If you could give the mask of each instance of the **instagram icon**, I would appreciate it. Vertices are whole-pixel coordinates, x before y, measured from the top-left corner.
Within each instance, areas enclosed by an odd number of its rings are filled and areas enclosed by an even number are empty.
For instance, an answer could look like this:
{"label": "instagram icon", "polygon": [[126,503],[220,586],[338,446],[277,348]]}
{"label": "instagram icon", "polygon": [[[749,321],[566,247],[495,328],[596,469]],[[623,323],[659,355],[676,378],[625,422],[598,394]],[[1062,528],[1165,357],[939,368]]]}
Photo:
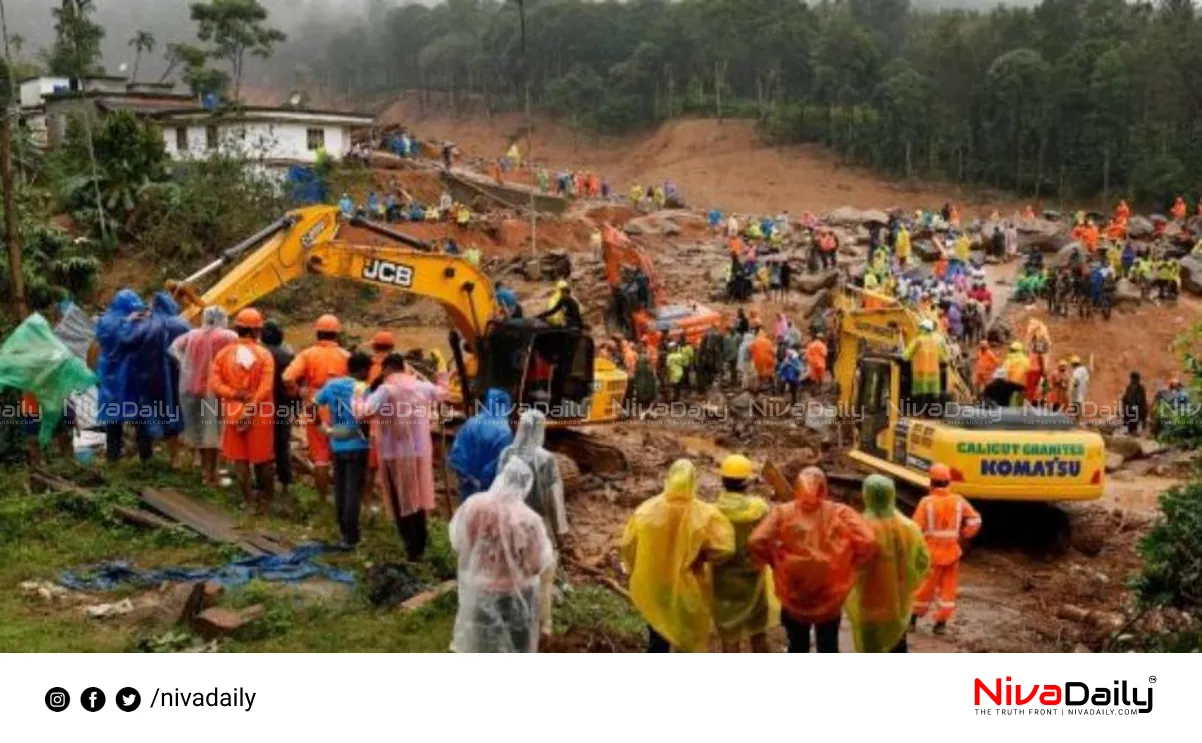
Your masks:
{"label": "instagram icon", "polygon": [[70,695],[66,690],[60,687],[54,687],[47,691],[45,695],[45,703],[48,709],[54,712],[59,712],[64,710],[70,705]]}

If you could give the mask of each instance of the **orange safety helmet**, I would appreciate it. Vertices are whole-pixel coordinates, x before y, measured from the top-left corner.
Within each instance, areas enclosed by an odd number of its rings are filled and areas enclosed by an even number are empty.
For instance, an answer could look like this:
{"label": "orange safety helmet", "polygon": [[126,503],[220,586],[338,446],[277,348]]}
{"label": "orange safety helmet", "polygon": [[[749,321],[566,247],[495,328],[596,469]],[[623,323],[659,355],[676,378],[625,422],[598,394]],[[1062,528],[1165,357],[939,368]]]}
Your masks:
{"label": "orange safety helmet", "polygon": [[383,330],[376,333],[371,340],[371,346],[383,348],[395,348],[395,341],[393,336],[390,331]]}
{"label": "orange safety helmet", "polygon": [[339,333],[342,329],[340,321],[337,317],[331,314],[325,314],[318,318],[314,326],[316,332],[328,332]]}
{"label": "orange safety helmet", "polygon": [[929,473],[929,477],[932,483],[940,482],[945,483],[950,483],[951,479],[951,472],[947,465],[940,463],[934,463],[930,468]]}
{"label": "orange safety helmet", "polygon": [[258,330],[263,328],[264,321],[260,312],[253,308],[246,308],[238,312],[234,320],[235,327]]}

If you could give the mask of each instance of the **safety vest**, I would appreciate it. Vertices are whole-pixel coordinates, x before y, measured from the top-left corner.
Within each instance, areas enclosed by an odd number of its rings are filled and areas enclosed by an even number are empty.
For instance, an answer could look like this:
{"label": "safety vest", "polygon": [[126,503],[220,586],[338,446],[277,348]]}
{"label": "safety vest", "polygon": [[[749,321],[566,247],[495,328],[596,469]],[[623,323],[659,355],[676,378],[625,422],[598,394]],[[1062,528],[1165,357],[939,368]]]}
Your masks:
{"label": "safety vest", "polygon": [[916,339],[914,343],[914,349],[911,359],[911,371],[914,376],[938,376],[940,353],[939,341],[932,335],[925,335]]}
{"label": "safety vest", "polygon": [[920,502],[919,509],[915,514],[915,519],[922,530],[935,565],[947,565],[956,562],[961,556],[960,540],[965,533],[975,533],[980,524],[980,517],[972,507],[961,497],[943,490],[933,489],[930,495]]}

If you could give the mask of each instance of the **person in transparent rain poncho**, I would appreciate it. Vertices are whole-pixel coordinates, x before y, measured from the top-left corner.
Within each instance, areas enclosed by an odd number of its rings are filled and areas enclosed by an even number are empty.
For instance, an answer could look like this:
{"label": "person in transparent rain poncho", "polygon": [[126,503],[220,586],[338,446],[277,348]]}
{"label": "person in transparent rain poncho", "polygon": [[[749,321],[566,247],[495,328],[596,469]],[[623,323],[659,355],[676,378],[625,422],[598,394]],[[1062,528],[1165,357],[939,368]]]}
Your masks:
{"label": "person in transparent rain poncho", "polygon": [[552,633],[552,613],[555,572],[559,553],[564,547],[569,532],[564,501],[564,486],[558,463],[554,455],[543,447],[545,439],[546,417],[541,411],[529,410],[522,414],[513,444],[501,452],[498,465],[502,469],[512,459],[519,459],[529,465],[534,474],[534,484],[524,502],[542,518],[555,551],[555,564],[541,575],[539,587],[539,605],[540,633],[546,637]]}
{"label": "person in transparent rain poncho", "polygon": [[449,527],[451,544],[458,556],[458,609],[451,647],[453,652],[537,652],[539,619],[537,594],[541,575],[554,566],[554,549],[543,519],[524,502],[534,486],[535,474],[520,458],[511,458],[487,491],[471,496],[455,514]]}
{"label": "person in transparent rain poncho", "polygon": [[237,341],[238,335],[228,328],[228,316],[220,306],[209,306],[202,311],[202,327],[190,330],[176,338],[169,347],[169,353],[180,365],[179,383],[183,424],[183,438],[201,464],[204,483],[213,487],[218,483],[217,468],[222,436],[222,420],[216,395],[211,386],[211,372],[213,360],[223,348]]}

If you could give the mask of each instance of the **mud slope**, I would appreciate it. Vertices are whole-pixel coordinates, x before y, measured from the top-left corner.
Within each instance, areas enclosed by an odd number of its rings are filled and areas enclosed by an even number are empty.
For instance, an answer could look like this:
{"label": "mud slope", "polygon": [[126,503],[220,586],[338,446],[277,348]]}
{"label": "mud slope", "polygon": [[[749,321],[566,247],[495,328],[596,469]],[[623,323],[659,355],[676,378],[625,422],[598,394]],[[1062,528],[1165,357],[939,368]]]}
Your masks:
{"label": "mud slope", "polygon": [[[959,193],[955,186],[928,184],[909,187],[857,168],[844,168],[817,148],[807,146],[767,147],[758,140],[752,121],[693,119],[668,122],[650,131],[621,138],[606,138],[583,134],[576,138],[570,129],[545,117],[535,117],[534,157],[551,169],[567,167],[593,169],[604,175],[616,191],[625,194],[632,184],[674,180],[692,205],[703,208],[712,206],[744,213],[823,211],[846,205],[862,208],[937,206],[948,200],[976,203],[969,211],[997,208],[1012,210],[1018,205],[1012,201]],[[380,115],[381,123],[403,123],[425,139],[450,139],[471,156],[491,157],[500,156],[523,131],[521,114],[454,116],[422,110],[412,95],[398,100]]]}

